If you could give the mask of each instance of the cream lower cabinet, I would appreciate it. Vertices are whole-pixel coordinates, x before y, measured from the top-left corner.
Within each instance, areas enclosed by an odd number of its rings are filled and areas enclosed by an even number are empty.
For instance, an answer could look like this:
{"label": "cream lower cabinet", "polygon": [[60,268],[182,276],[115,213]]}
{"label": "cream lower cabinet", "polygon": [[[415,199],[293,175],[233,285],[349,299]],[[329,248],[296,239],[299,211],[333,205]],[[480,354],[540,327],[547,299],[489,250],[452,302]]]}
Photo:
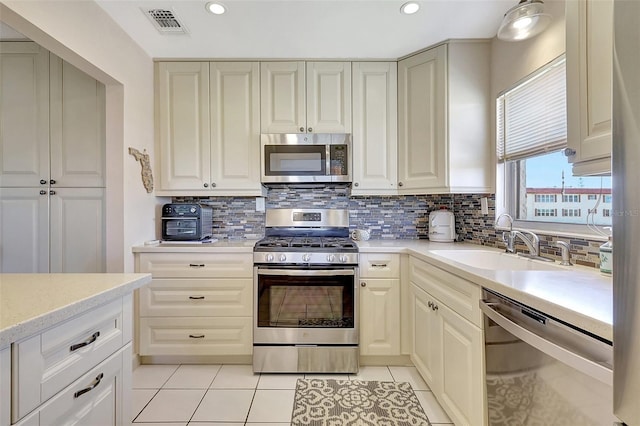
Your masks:
{"label": "cream lower cabinet", "polygon": [[573,175],[611,174],[612,117],[612,100],[613,26],[613,0],[566,1],[566,61],[567,81],[567,145],[574,152],[569,157],[569,162],[573,163]]}
{"label": "cream lower cabinet", "polygon": [[490,41],[451,41],[398,62],[398,193],[403,194],[461,193],[484,193],[493,191],[493,152],[490,137]]}
{"label": "cream lower cabinet", "polygon": [[[132,294],[114,300],[56,325],[36,335],[11,343],[11,361],[6,350],[0,352],[0,382],[3,397],[0,406],[0,425],[16,424],[22,426],[42,426],[70,424],[91,426],[96,425],[114,426],[130,424],[132,314],[133,310]],[[5,393],[8,380],[6,362],[11,364],[10,392]],[[8,416],[6,410],[10,400],[11,422],[6,424]]]}
{"label": "cream lower cabinet", "polygon": [[193,253],[136,253],[136,271],[152,273],[152,283],[139,291],[139,355],[144,356],[163,356],[168,355],[191,356],[217,356],[252,355],[253,262],[251,253]]}
{"label": "cream lower cabinet", "polygon": [[410,304],[413,347],[411,354],[412,361],[431,389],[441,405],[456,425],[482,425],[487,423],[484,407],[484,361],[483,332],[481,326],[481,315],[479,309],[480,288],[476,285],[461,279],[418,259],[410,258],[411,283],[410,288]]}
{"label": "cream lower cabinet", "polygon": [[260,113],[259,64],[255,62],[158,62],[156,66],[156,109],[157,149],[159,184],[157,195],[247,196],[262,195],[263,190],[260,182]]}
{"label": "cream lower cabinet", "polygon": [[391,356],[400,355],[400,282],[399,278],[400,262],[398,254],[386,254],[371,253],[367,254],[360,254],[360,343],[360,355]]}

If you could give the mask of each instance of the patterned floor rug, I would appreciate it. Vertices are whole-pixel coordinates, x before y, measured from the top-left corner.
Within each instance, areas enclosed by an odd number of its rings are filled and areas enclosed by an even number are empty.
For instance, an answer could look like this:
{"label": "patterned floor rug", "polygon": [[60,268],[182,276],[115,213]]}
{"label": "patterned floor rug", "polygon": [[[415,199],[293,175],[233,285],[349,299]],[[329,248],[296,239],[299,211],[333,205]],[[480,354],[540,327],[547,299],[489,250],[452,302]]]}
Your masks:
{"label": "patterned floor rug", "polygon": [[402,382],[369,381],[317,379],[297,379],[291,426],[429,426],[430,424],[414,392],[409,383]]}

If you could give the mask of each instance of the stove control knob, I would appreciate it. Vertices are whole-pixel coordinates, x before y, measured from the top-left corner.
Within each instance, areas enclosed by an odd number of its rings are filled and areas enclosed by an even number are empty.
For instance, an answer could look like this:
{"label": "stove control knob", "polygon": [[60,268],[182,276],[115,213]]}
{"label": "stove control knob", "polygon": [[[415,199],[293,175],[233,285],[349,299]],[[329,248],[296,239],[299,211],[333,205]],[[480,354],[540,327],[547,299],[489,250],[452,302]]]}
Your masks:
{"label": "stove control knob", "polygon": [[302,260],[305,262],[309,262],[311,259],[311,255],[307,253],[302,255]]}
{"label": "stove control knob", "polygon": [[341,255],[340,258],[339,258],[342,263],[346,263],[348,261],[348,257],[345,255]]}
{"label": "stove control knob", "polygon": [[331,254],[330,253],[327,257],[327,261],[330,262],[334,262],[335,260],[335,255]]}
{"label": "stove control knob", "polygon": [[287,258],[285,254],[281,254],[279,257],[279,261],[282,262],[286,261]]}
{"label": "stove control knob", "polygon": [[268,254],[265,256],[265,260],[268,262],[272,262],[274,259],[274,258],[273,254]]}

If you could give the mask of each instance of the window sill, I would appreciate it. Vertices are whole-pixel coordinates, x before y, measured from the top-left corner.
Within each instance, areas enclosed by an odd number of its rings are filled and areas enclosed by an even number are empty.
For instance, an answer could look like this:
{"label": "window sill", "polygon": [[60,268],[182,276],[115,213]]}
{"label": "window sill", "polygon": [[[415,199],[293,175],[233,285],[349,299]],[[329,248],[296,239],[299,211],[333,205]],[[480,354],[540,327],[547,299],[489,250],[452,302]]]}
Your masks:
{"label": "window sill", "polygon": [[[591,230],[585,225],[538,222],[516,220],[513,224],[513,230],[525,230],[534,232],[537,234],[554,236],[558,237],[573,238],[604,242],[608,240],[608,236],[601,226],[597,226],[604,234],[599,234]],[[509,227],[501,226],[494,228],[498,231],[509,231]]]}

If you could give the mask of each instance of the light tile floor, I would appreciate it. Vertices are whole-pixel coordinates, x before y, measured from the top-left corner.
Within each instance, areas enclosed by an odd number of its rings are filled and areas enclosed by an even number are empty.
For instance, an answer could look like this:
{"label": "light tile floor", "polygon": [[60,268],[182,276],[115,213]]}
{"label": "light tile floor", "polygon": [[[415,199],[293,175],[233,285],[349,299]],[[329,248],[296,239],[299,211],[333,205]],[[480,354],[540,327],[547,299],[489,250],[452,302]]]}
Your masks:
{"label": "light tile floor", "polygon": [[452,423],[414,367],[384,366],[363,366],[357,375],[283,374],[254,374],[250,365],[184,365],[141,365],[133,373],[133,421],[140,426],[226,426],[236,425],[259,426],[279,426],[289,425],[293,404],[296,380],[304,377],[390,381],[405,381],[411,384],[429,420],[435,425]]}

